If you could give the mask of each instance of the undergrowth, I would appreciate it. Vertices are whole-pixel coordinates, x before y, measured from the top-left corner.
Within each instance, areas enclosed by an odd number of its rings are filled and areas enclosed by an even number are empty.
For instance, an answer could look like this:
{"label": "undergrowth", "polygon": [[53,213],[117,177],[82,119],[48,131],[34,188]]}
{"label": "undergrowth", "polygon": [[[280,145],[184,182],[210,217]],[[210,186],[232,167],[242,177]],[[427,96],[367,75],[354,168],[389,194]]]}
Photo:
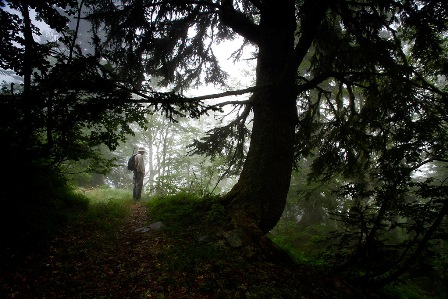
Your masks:
{"label": "undergrowth", "polygon": [[[271,240],[290,254],[297,263],[309,266],[316,270],[327,271],[335,271],[331,259],[327,257],[334,254],[335,247],[329,248],[327,238],[334,228],[321,224],[303,226],[294,221],[283,221],[281,220],[273,230],[267,235]],[[379,290],[375,290],[378,294],[379,298],[390,299],[446,299],[446,285],[440,282],[440,273],[430,268],[418,270],[414,270],[403,276],[398,280]],[[441,260],[440,265],[443,269],[443,261]]]}
{"label": "undergrowth", "polygon": [[[57,208],[68,229],[58,237],[63,250],[57,251],[62,259],[68,261],[74,260],[87,261],[92,266],[84,265],[83,269],[100,273],[108,267],[115,267],[115,258],[119,253],[122,259],[114,274],[119,275],[126,265],[134,265],[128,275],[122,276],[133,280],[131,273],[151,278],[146,286],[144,281],[139,281],[139,286],[145,294],[153,295],[158,293],[160,298],[322,298],[322,294],[339,294],[340,290],[332,285],[324,285],[325,273],[315,269],[321,269],[324,264],[317,253],[323,249],[318,247],[319,242],[326,232],[325,228],[317,227],[299,230],[293,226],[280,226],[268,236],[293,256],[298,263],[306,264],[304,270],[294,271],[258,256],[249,256],[244,252],[245,248],[232,248],[228,246],[222,232],[228,229],[229,218],[224,207],[217,196],[200,197],[194,194],[184,193],[171,196],[159,196],[146,199],[137,205],[132,200],[131,191],[102,188],[77,190],[61,188],[57,194],[64,194],[65,199],[51,201]],[[158,221],[163,223],[161,230],[145,232],[148,242],[140,244],[143,256],[127,255],[129,244],[136,246],[140,236],[130,232],[129,236],[121,235],[123,225],[133,207],[141,207],[140,204],[146,205],[149,224]],[[422,292],[418,286],[404,283],[389,286],[383,290],[381,298],[402,299],[427,298],[438,298]],[[60,271],[70,271],[69,264],[59,264]],[[146,264],[150,264],[143,274],[138,271]],[[97,292],[93,290],[83,289],[84,294]],[[128,243],[120,243],[116,240],[127,240]],[[348,298],[334,295],[332,298]],[[79,281],[85,278],[80,274]],[[104,284],[104,293],[108,292]]]}
{"label": "undergrowth", "polygon": [[71,221],[73,226],[78,227],[82,230],[82,226],[95,227],[106,233],[113,233],[119,225],[123,223],[125,217],[129,215],[132,202],[132,194],[127,190],[100,188],[95,189],[85,190],[80,189],[78,192],[82,194],[89,200],[89,204],[88,209],[79,213],[73,213]]}
{"label": "undergrowth", "polygon": [[326,262],[322,257],[326,249],[324,242],[325,238],[328,234],[329,228],[323,225],[317,225],[306,227],[297,225],[297,223],[289,222],[281,222],[267,235],[271,240],[290,254],[297,263],[309,265],[315,267],[324,268],[328,266]]}
{"label": "undergrowth", "polygon": [[167,228],[176,231],[183,231],[194,227],[209,228],[216,228],[228,222],[227,215],[224,208],[219,202],[219,197],[215,196],[211,196],[201,197],[195,194],[189,193],[181,193],[171,196],[157,196],[152,198],[145,204],[148,210],[148,215],[154,220],[166,223]]}
{"label": "undergrowth", "polygon": [[220,231],[230,222],[223,205],[219,203],[219,197],[200,197],[194,194],[183,193],[172,196],[160,196],[152,198],[146,203],[148,214],[152,221],[161,221],[164,225],[165,238],[174,246],[169,246],[160,254],[159,258],[164,261],[166,274],[161,280],[161,283],[172,284],[178,284],[182,277],[188,276],[191,285],[198,285],[198,292],[203,294],[209,292],[218,298],[302,298],[301,291],[293,274],[288,275],[286,270],[271,263],[255,257],[249,258],[243,253],[241,249],[229,248],[221,237]]}

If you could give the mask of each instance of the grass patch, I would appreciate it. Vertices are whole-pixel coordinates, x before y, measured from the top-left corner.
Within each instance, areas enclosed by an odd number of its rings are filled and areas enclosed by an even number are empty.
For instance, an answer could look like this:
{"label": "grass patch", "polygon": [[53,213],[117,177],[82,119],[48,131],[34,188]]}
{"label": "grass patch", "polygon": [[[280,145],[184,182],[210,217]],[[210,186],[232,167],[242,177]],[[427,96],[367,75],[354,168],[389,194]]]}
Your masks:
{"label": "grass patch", "polygon": [[285,223],[281,223],[267,236],[275,243],[290,254],[290,255],[297,263],[309,265],[315,267],[324,267],[328,265],[321,255],[326,251],[325,246],[322,246],[322,242],[329,232],[329,228],[323,225],[316,225],[308,227],[301,227],[293,223],[283,224]]}
{"label": "grass patch", "polygon": [[223,206],[218,201],[219,197],[199,197],[198,195],[190,193],[180,193],[180,194],[169,196],[159,196],[152,198],[145,204],[147,208],[147,212],[152,222],[161,221],[164,225],[165,237],[170,239],[171,246],[161,253],[161,259],[166,260],[167,266],[170,270],[178,270],[187,271],[193,268],[202,268],[202,266],[212,260],[226,259],[229,253],[212,242],[217,240],[216,233],[227,220],[226,213]]}
{"label": "grass patch", "polygon": [[129,191],[125,190],[98,188],[100,189],[82,190],[78,191],[89,200],[88,208],[84,211],[72,215],[72,222],[74,226],[78,226],[82,229],[89,227],[98,229],[107,234],[111,234],[115,232],[117,227],[122,224],[124,220],[130,213],[130,207],[132,204],[132,194],[129,195]]}
{"label": "grass patch", "polygon": [[82,188],[78,189],[78,192],[84,194],[92,203],[112,201],[118,200],[119,201],[132,201],[132,190],[122,189],[113,189],[103,186],[103,187],[88,189],[84,189]]}
{"label": "grass patch", "polygon": [[158,196],[152,198],[145,204],[148,210],[148,214],[153,221],[160,221],[164,223],[166,227],[174,231],[183,231],[194,227],[209,228],[215,228],[227,222],[228,220],[226,212],[224,208],[219,202],[219,197],[213,196],[199,197],[198,195],[190,193],[180,193],[172,196]]}

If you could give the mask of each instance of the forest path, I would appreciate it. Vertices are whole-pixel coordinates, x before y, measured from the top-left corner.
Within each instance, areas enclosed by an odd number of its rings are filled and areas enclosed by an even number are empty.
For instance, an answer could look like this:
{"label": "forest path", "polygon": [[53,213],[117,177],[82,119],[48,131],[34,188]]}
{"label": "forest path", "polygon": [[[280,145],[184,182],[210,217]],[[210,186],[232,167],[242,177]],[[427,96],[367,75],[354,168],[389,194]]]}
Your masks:
{"label": "forest path", "polygon": [[162,290],[157,281],[163,272],[155,257],[161,251],[163,241],[159,232],[150,230],[143,233],[137,229],[145,226],[148,220],[145,206],[139,203],[133,203],[130,208],[130,214],[114,234],[105,234],[103,229],[96,227],[85,227],[81,230],[69,226],[53,239],[50,245],[36,253],[15,260],[0,280],[3,290],[0,290],[0,298],[127,298],[143,298],[156,298]]}
{"label": "forest path", "polygon": [[308,298],[312,299],[323,298],[366,298],[339,279],[326,278],[302,268],[291,270],[270,261],[253,257],[248,259],[239,251],[221,251],[216,247],[197,241],[191,231],[177,231],[148,229],[149,220],[145,206],[140,203],[131,203],[129,214],[120,225],[112,223],[108,227],[104,222],[78,221],[76,226],[67,226],[45,247],[25,256],[11,256],[8,263],[0,270],[0,298],[38,299],[43,298],[83,299],[96,298],[126,299],[149,298],[177,299],[224,298],[278,298],[287,299]]}

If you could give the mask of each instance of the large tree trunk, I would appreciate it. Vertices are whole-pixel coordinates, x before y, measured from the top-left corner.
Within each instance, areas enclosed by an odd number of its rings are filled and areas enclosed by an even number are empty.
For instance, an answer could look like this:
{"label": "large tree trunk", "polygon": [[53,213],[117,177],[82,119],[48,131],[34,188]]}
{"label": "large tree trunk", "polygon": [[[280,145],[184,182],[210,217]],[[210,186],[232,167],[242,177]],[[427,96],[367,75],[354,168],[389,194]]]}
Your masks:
{"label": "large tree trunk", "polygon": [[266,233],[276,225],[284,209],[288,192],[293,161],[294,134],[297,121],[296,98],[294,91],[294,71],[287,67],[288,63],[292,56],[294,48],[295,14],[294,0],[282,1],[281,5],[276,1],[263,1],[269,8],[263,10],[260,21],[259,52],[256,77],[257,85],[274,84],[272,88],[255,92],[252,97],[254,116],[250,147],[239,181],[227,195],[224,199],[229,201],[229,210],[234,220],[240,225],[259,229],[261,233]]}

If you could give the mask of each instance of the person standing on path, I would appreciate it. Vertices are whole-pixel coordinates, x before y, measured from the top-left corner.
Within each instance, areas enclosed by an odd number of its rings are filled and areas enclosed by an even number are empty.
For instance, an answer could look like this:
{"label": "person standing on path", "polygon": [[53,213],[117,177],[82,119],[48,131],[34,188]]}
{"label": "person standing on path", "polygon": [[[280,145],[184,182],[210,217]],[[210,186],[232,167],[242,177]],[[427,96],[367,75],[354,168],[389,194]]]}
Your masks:
{"label": "person standing on path", "polygon": [[136,156],[134,157],[135,161],[134,176],[133,199],[136,201],[140,200],[143,187],[143,181],[145,173],[145,165],[143,157],[145,150],[144,148],[140,147]]}

